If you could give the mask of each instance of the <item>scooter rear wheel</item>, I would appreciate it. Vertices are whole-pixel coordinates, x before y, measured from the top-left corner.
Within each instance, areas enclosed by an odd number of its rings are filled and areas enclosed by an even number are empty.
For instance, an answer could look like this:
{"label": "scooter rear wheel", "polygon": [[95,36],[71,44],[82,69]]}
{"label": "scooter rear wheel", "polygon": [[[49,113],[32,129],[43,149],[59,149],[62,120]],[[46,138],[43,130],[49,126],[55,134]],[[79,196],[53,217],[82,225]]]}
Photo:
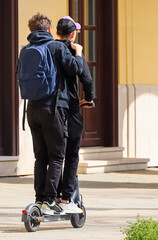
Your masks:
{"label": "scooter rear wheel", "polygon": [[86,218],[86,210],[84,206],[82,204],[82,207],[83,213],[79,214],[75,214],[71,216],[71,223],[74,228],[80,228],[84,225]]}
{"label": "scooter rear wheel", "polygon": [[28,232],[34,232],[38,230],[40,223],[41,222],[37,222],[36,217],[38,217],[42,214],[40,214],[40,210],[36,207],[32,207],[29,212],[28,221],[26,222],[24,222],[25,227]]}

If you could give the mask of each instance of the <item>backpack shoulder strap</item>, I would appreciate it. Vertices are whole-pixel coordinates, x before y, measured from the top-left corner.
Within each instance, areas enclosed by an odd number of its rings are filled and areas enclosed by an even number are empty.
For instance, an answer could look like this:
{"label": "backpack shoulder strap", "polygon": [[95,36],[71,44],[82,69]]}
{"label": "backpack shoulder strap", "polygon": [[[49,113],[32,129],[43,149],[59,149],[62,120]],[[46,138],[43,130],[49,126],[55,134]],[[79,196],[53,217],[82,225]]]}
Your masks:
{"label": "backpack shoulder strap", "polygon": [[25,132],[25,125],[26,111],[26,99],[24,99],[23,111],[22,124],[22,128]]}

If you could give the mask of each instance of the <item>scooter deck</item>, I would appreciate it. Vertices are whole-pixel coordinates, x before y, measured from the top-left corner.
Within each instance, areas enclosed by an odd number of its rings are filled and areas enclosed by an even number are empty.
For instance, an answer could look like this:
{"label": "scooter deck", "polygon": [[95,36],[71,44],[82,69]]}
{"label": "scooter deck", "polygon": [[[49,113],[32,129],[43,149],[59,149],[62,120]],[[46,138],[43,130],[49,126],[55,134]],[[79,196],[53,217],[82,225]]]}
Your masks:
{"label": "scooter deck", "polygon": [[54,214],[52,215],[44,214],[38,217],[36,217],[36,220],[39,222],[46,222],[59,221],[70,220],[70,219],[72,215],[73,214],[61,214],[63,215],[59,214]]}

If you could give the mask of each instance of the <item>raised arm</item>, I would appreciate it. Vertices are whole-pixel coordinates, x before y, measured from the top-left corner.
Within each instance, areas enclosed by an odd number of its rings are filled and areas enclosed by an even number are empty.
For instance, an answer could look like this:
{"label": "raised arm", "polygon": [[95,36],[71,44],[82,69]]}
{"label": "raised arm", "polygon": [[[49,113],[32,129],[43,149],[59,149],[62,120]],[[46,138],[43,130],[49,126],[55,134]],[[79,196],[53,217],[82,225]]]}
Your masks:
{"label": "raised arm", "polygon": [[77,43],[75,47],[76,51],[76,56],[72,56],[71,51],[70,53],[69,49],[65,46],[66,45],[61,43],[59,47],[59,56],[61,64],[65,71],[70,75],[81,75],[83,71],[83,58],[81,57],[82,55],[82,46],[78,44]]}

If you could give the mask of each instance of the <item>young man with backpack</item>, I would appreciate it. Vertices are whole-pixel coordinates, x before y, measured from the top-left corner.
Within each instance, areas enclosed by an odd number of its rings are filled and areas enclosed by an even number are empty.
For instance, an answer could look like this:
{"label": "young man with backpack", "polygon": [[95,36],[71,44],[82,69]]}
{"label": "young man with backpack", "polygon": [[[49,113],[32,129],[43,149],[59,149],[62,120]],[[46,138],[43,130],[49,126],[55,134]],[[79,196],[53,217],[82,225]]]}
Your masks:
{"label": "young man with backpack", "polygon": [[[68,75],[67,80],[70,96],[69,108],[68,113],[68,136],[63,175],[63,179],[61,179],[58,190],[58,196],[57,201],[61,203],[58,204],[64,209],[66,213],[74,213],[72,212],[81,213],[77,207],[71,200],[72,194],[73,194],[76,181],[79,179],[76,177],[79,159],[79,151],[83,128],[83,120],[82,116],[79,111],[79,106],[78,87],[77,76]],[[57,24],[57,34],[60,40],[58,40],[66,45],[74,57],[75,55],[75,51],[72,47],[71,43],[75,41],[76,36],[76,32],[81,29],[81,25],[73,20],[69,15],[60,19]],[[93,104],[93,81],[86,60],[82,54],[83,64],[83,73],[79,75],[79,79],[82,84],[85,95],[85,99],[80,102],[80,104],[89,105]],[[60,197],[60,191],[62,194]]]}
{"label": "young man with backpack", "polygon": [[49,31],[51,24],[51,22],[46,15],[38,13],[29,20],[28,25],[31,32],[28,37],[29,44],[22,49],[18,61],[17,70],[20,88],[22,98],[28,99],[27,113],[28,123],[31,131],[33,142],[33,146],[35,158],[34,179],[34,183],[36,202],[41,208],[42,212],[48,214],[53,214],[56,212],[63,212],[62,208],[54,201],[57,195],[57,188],[61,173],[63,161],[65,153],[67,134],[67,113],[69,98],[67,86],[66,77],[68,75],[76,76],[76,74],[80,75],[83,70],[82,47],[79,45],[74,45],[75,52],[76,52],[74,57],[63,43],[55,41]]}

